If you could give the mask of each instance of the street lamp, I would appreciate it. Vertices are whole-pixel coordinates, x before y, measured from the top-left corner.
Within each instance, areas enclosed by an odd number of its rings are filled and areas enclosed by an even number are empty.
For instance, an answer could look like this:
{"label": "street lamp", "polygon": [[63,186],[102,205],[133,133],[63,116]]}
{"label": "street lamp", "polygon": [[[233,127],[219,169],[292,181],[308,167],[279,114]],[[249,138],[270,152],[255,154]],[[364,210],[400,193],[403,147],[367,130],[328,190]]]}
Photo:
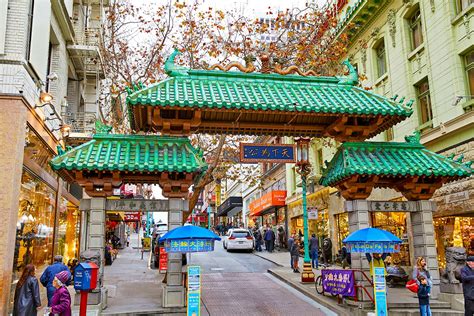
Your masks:
{"label": "street lamp", "polygon": [[303,211],[304,233],[304,258],[303,271],[301,275],[301,282],[305,283],[314,282],[315,277],[312,268],[309,253],[309,236],[308,223],[306,183],[308,174],[310,173],[311,167],[309,160],[309,147],[310,139],[301,137],[295,139],[297,146],[297,160],[296,164],[297,168],[296,171],[300,174],[302,181],[302,201]]}

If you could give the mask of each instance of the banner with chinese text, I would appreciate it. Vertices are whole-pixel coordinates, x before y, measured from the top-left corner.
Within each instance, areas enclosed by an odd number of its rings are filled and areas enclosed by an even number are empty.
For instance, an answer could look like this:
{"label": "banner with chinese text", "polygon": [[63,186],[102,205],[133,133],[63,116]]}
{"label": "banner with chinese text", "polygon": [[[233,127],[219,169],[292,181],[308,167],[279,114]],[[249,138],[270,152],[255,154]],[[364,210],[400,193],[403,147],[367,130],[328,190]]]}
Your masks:
{"label": "banner with chinese text", "polygon": [[354,271],[350,270],[322,269],[321,271],[322,277],[322,283],[324,291],[325,292],[333,294],[338,294],[344,296],[355,296]]}
{"label": "banner with chinese text", "polygon": [[369,242],[371,243],[363,242],[352,242],[350,243],[346,243],[349,252],[358,253],[395,253],[400,252],[400,244],[393,242]]}
{"label": "banner with chinese text", "polygon": [[206,252],[214,250],[214,240],[204,239],[178,239],[174,240],[165,240],[165,248],[166,252]]}

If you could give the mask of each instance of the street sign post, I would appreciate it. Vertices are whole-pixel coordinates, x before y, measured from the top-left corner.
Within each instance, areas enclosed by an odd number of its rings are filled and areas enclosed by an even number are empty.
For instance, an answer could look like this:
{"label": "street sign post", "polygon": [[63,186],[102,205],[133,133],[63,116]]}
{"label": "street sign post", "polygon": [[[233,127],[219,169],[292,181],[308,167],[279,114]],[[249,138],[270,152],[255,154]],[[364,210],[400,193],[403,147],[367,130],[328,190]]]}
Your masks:
{"label": "street sign post", "polygon": [[388,315],[387,310],[386,287],[385,272],[385,268],[381,267],[382,268],[375,267],[374,270],[374,296],[376,312],[376,316],[384,316]]}
{"label": "street sign post", "polygon": [[201,279],[200,266],[189,266],[187,272],[188,278],[187,287],[188,285],[187,294],[187,316],[200,316],[200,310],[201,308],[200,304],[201,298]]}

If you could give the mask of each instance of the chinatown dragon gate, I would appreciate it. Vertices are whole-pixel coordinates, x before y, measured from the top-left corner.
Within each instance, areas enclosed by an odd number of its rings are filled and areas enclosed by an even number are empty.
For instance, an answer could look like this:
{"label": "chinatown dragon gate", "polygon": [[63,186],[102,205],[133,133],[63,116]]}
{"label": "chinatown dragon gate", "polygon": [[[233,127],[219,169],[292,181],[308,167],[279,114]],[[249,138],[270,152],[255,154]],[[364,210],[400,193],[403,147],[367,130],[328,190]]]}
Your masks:
{"label": "chinatown dragon gate", "polygon": [[[386,98],[358,87],[358,73],[347,60],[348,75],[330,77],[316,76],[311,72],[304,72],[293,66],[286,68],[273,64],[267,56],[262,56],[259,72],[249,58],[245,66],[235,62],[228,65],[215,65],[209,70],[195,70],[176,65],[175,59],[179,52],[174,50],[163,67],[169,78],[149,86],[135,85],[128,91],[127,103],[132,130],[146,135],[125,135],[111,134],[111,128],[104,126],[98,128],[92,140],[77,147],[63,151],[51,161],[51,165],[66,181],[79,183],[90,197],[81,201],[86,235],[81,244],[81,252],[95,251],[103,262],[105,242],[105,212],[114,207],[108,197],[124,183],[143,183],[160,185],[167,200],[158,200],[159,209],[169,213],[169,230],[183,224],[182,211],[188,208],[188,190],[208,168],[199,149],[191,145],[188,136],[195,133],[286,136],[295,137],[332,137],[342,144],[323,175],[320,184],[337,188],[345,199],[351,232],[369,226],[369,196],[373,188],[391,188],[400,192],[414,207],[409,211],[414,229],[414,255],[426,257],[434,284],[433,295],[439,292],[439,277],[432,216],[436,206],[430,199],[435,191],[447,182],[470,176],[472,172],[471,162],[463,163],[461,159],[456,161],[429,151],[419,143],[419,135],[406,136],[406,142],[369,142],[365,141],[409,117],[413,113],[412,102]],[[181,307],[185,305],[185,291],[182,278],[181,255],[170,255],[168,259],[167,284],[163,284],[163,307]],[[358,254],[352,254],[352,264],[355,269],[368,269],[368,262]],[[96,292],[95,304],[104,304],[104,288],[99,286]],[[309,263],[305,263],[302,278],[315,279]]]}

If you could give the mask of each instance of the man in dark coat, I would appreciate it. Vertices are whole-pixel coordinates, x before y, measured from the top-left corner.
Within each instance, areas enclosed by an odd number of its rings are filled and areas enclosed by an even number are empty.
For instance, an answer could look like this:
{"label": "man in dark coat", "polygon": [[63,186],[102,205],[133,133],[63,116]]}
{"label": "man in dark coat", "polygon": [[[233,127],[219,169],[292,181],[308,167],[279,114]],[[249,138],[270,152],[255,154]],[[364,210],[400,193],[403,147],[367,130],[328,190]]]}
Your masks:
{"label": "man in dark coat", "polygon": [[[62,271],[69,271],[68,267],[62,263],[62,256],[58,255],[54,257],[54,263],[47,268],[43,273],[40,279],[41,284],[46,287],[47,290],[48,306],[50,306],[52,297],[56,289],[53,285],[53,281],[56,274]],[[69,279],[66,285],[70,284],[71,279]]]}
{"label": "man in dark coat", "polygon": [[268,252],[272,252],[273,250],[273,246],[275,239],[275,235],[273,231],[269,226],[267,230],[265,233],[264,238],[266,249]]}
{"label": "man in dark coat", "polygon": [[463,290],[465,309],[465,316],[474,316],[474,256],[469,256],[467,259],[466,264],[461,270],[461,279]]}

